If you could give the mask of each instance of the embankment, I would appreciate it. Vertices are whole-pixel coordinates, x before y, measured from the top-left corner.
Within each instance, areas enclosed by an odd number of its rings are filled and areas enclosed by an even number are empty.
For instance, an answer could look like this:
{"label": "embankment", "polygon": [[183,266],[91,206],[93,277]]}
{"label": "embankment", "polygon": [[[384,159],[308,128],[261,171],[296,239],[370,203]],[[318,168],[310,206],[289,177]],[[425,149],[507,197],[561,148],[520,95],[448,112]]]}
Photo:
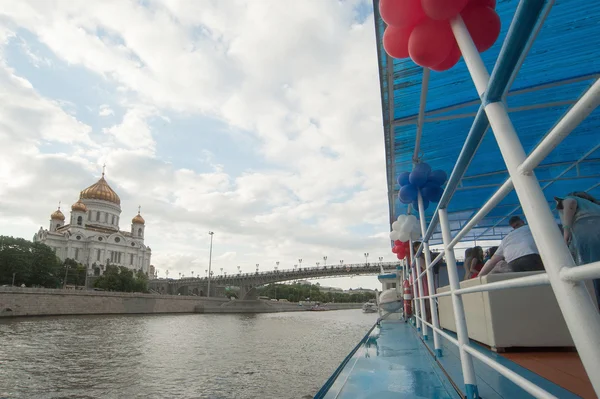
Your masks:
{"label": "embankment", "polygon": [[[8,287],[0,287],[0,317],[37,316],[72,315],[117,314],[153,314],[176,313],[259,313],[303,311],[308,309],[295,303],[252,300],[244,301],[240,300],[230,301],[225,298],[211,298],[191,296],[181,296],[107,292]],[[330,310],[351,309],[361,308],[361,304],[332,304],[327,306]]]}

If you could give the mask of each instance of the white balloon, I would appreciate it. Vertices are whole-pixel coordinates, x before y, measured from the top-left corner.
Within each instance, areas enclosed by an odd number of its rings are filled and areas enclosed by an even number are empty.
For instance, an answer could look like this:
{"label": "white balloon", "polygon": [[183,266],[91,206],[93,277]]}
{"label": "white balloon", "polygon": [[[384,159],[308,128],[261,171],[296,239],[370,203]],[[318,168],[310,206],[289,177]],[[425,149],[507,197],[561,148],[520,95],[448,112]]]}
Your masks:
{"label": "white balloon", "polygon": [[396,221],[392,223],[392,226],[391,226],[394,231],[400,231],[402,226],[402,224],[398,221]]}
{"label": "white balloon", "polygon": [[412,231],[410,234],[411,241],[412,240],[418,240],[420,237],[420,233],[416,231]]}
{"label": "white balloon", "polygon": [[416,224],[417,224],[418,220],[417,219],[414,215],[408,215],[407,218],[407,220],[409,220],[411,224],[411,225]]}
{"label": "white balloon", "polygon": [[410,234],[406,232],[401,232],[399,233],[399,237],[398,239],[403,242],[409,241],[410,237]]}
{"label": "white balloon", "polygon": [[395,231],[391,231],[393,232],[390,232],[390,238],[393,242],[394,241],[398,240],[399,232]]}
{"label": "white balloon", "polygon": [[399,216],[398,215],[397,221],[401,223],[405,223],[404,222],[407,217],[408,216],[403,214]]}
{"label": "white balloon", "polygon": [[422,233],[421,232],[420,226],[418,224],[414,224],[416,225],[412,225],[414,226],[412,227],[411,232],[416,232],[418,234]]}

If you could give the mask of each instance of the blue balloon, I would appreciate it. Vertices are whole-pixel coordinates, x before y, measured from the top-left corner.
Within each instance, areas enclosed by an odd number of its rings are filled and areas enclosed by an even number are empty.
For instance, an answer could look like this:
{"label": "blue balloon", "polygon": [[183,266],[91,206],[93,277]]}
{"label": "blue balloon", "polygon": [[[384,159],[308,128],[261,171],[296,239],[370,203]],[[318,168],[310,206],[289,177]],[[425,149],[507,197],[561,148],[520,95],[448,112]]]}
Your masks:
{"label": "blue balloon", "polygon": [[445,171],[441,170],[434,170],[429,173],[428,181],[431,182],[435,183],[439,186],[441,186],[446,182],[447,178],[447,175]]}
{"label": "blue balloon", "polygon": [[410,184],[409,180],[410,172],[402,172],[398,177],[397,183],[398,181],[398,183],[401,187]]}
{"label": "blue balloon", "polygon": [[399,192],[399,197],[400,201],[406,204],[410,204],[412,202],[417,200],[418,196],[418,189],[414,186],[412,184],[408,184],[408,185],[402,187]]}
{"label": "blue balloon", "polygon": [[431,171],[431,167],[426,163],[420,163],[415,166],[410,174],[409,179],[410,183],[416,187],[420,187],[424,186],[427,181],[429,174]]}
{"label": "blue balloon", "polygon": [[438,203],[443,193],[443,189],[440,186],[433,182],[429,181],[425,185],[421,190],[421,193],[424,199],[426,199],[431,202]]}
{"label": "blue balloon", "polygon": [[[427,209],[429,205],[429,201],[424,198],[423,197],[423,202],[424,210],[428,210]],[[418,211],[419,209],[418,205],[418,201],[414,201],[412,204],[414,209]]]}

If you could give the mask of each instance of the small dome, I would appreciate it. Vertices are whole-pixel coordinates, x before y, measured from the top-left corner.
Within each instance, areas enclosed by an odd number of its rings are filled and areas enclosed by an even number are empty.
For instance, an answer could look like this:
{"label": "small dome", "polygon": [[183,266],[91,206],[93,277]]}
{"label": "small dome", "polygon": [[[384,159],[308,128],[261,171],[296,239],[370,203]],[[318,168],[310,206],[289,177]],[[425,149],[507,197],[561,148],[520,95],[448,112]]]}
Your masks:
{"label": "small dome", "polygon": [[73,211],[86,212],[87,210],[85,204],[79,200],[74,204],[72,205],[71,210]]}
{"label": "small dome", "polygon": [[145,221],[143,217],[138,213],[132,220],[132,223],[135,224],[145,224]]}
{"label": "small dome", "polygon": [[59,220],[63,221],[65,220],[65,216],[64,215],[59,208],[54,212],[51,215],[51,219],[54,220]]}

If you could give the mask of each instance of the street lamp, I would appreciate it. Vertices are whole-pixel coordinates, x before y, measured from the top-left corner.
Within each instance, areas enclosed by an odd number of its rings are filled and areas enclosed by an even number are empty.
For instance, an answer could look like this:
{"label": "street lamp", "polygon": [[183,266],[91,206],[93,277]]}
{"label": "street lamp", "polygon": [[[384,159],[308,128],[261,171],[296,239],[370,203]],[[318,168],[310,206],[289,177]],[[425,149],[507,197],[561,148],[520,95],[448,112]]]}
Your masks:
{"label": "street lamp", "polygon": [[258,275],[259,268],[259,264],[256,264],[256,272]]}
{"label": "street lamp", "polygon": [[223,268],[220,268],[221,274],[223,274]]}
{"label": "street lamp", "polygon": [[194,271],[191,271],[191,275],[193,279],[194,276]]}
{"label": "street lamp", "polygon": [[225,270],[224,275],[226,278],[227,273]]}
{"label": "street lamp", "polygon": [[280,263],[279,261],[276,261],[276,264],[275,271],[279,270],[278,269],[278,267]]}
{"label": "street lamp", "polygon": [[316,262],[317,269],[319,267],[320,263],[321,262]]}
{"label": "street lamp", "polygon": [[340,260],[340,266],[343,266],[344,261],[342,260]]}
{"label": "street lamp", "polygon": [[368,267],[368,261],[369,253],[364,253],[364,255],[366,260],[366,264]]}
{"label": "street lamp", "polygon": [[169,270],[167,269],[165,273],[166,275],[167,280],[169,275]]}
{"label": "street lamp", "polygon": [[208,269],[205,269],[205,279],[208,275]]}
{"label": "street lamp", "polygon": [[326,266],[327,258],[327,256],[323,256],[324,264],[324,266]]}
{"label": "street lamp", "polygon": [[181,273],[178,273],[179,277],[180,280],[181,278]]}
{"label": "street lamp", "polygon": [[302,259],[297,260],[299,261],[299,267],[301,270],[302,260]]}
{"label": "street lamp", "polygon": [[213,273],[211,269],[212,261],[212,249],[214,232],[210,231],[208,233],[210,236],[210,241],[209,258],[208,277],[208,288],[207,297],[210,297],[210,280]]}
{"label": "street lamp", "polygon": [[241,266],[237,266],[238,272],[238,274],[241,274]]}

